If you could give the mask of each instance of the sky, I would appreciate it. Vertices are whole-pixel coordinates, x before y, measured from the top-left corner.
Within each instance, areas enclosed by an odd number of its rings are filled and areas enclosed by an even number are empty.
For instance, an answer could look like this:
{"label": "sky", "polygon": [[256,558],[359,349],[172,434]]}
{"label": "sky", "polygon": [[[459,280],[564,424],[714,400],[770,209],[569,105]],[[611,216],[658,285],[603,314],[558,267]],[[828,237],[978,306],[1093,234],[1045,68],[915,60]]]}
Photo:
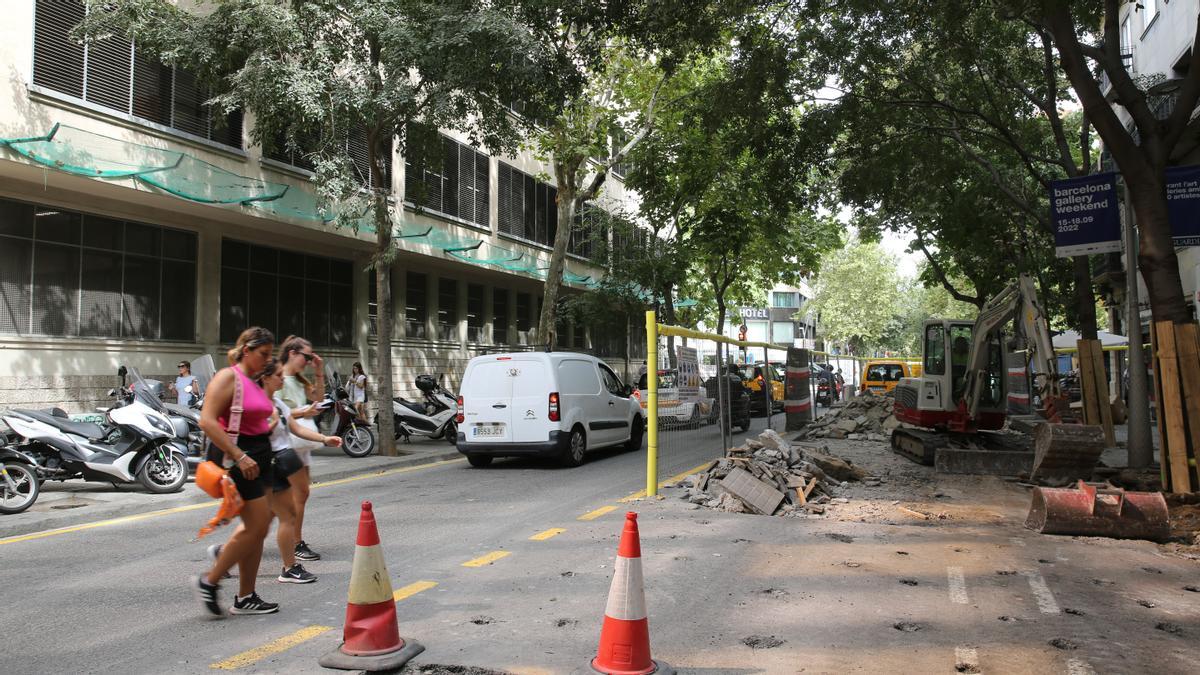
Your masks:
{"label": "sky", "polygon": [[919,253],[906,253],[909,241],[907,236],[897,234],[891,231],[885,231],[881,245],[888,253],[896,257],[899,263],[898,268],[901,275],[908,278],[915,278],[917,271],[917,267],[923,256]]}

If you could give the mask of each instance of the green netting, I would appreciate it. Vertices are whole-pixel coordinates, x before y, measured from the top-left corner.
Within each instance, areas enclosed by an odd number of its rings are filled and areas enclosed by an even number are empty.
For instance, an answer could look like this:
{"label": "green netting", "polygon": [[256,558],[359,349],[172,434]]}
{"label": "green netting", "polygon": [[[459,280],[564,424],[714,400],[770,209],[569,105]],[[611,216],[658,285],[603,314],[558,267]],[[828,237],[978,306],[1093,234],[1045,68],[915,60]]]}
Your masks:
{"label": "green netting", "polygon": [[121,178],[145,175],[172,169],[178,165],[184,157],[183,153],[127,142],[64,125],[56,124],[46,135],[32,138],[0,139],[1,144],[36,162],[68,173],[100,178]]}
{"label": "green netting", "polygon": [[253,209],[262,211],[279,216],[325,222],[331,221],[334,217],[319,209],[315,195],[301,188],[289,186],[278,198],[267,201],[252,202],[247,205]]}
{"label": "green netting", "polygon": [[246,203],[277,199],[289,191],[287,185],[239,175],[185,154],[176,166],[166,170],[137,175],[136,179],[164,190],[174,195],[196,202],[222,204]]}

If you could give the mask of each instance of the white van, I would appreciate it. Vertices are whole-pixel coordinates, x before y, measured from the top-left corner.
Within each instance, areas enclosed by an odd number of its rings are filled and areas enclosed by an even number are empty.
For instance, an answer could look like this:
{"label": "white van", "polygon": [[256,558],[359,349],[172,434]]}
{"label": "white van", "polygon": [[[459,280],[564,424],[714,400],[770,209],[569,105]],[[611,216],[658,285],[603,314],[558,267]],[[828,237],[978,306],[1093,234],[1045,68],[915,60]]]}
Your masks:
{"label": "white van", "polygon": [[590,355],[567,352],[515,352],[476,356],[468,364],[460,387],[457,448],[476,467],[487,466],[496,456],[534,456],[559,458],[568,466],[580,466],[587,451],[620,444],[633,451],[641,447],[645,427],[643,411],[630,390],[604,362]]}

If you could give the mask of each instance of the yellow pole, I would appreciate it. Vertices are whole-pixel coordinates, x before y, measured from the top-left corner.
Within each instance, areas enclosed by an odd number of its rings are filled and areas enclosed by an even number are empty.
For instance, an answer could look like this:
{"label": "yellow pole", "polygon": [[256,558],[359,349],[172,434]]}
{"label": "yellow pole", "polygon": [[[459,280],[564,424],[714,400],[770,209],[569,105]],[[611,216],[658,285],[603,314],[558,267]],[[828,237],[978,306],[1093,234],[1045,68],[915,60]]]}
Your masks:
{"label": "yellow pole", "polygon": [[647,498],[654,497],[657,493],[658,410],[657,355],[658,337],[657,332],[656,313],[650,309],[646,314],[647,359],[647,418],[646,422],[647,438],[646,491]]}

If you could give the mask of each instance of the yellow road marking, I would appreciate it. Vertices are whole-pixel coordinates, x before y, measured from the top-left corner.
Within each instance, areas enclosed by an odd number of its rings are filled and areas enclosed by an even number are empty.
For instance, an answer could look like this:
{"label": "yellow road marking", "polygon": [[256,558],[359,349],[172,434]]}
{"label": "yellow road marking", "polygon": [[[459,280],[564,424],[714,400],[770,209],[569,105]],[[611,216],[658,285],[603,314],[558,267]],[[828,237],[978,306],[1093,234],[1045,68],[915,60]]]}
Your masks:
{"label": "yellow road marking", "polygon": [[395,602],[401,601],[419,593],[437,586],[437,582],[429,581],[418,581],[403,587],[394,591],[393,596]]}
{"label": "yellow road marking", "polygon": [[480,567],[489,565],[507,556],[511,555],[511,551],[494,551],[478,558],[462,563],[463,567]]}
{"label": "yellow road marking", "polygon": [[[693,468],[665,479],[657,485],[661,488],[679,481],[688,476],[698,472],[712,462],[706,462]],[[643,489],[617,500],[622,503],[626,503],[640,500],[646,496],[646,491]]]}
{"label": "yellow road marking", "polygon": [[333,629],[329,626],[314,625],[306,627],[295,632],[266,644],[238,654],[228,659],[211,665],[213,669],[233,670],[250,665],[268,656],[282,652]]}
{"label": "yellow road marking", "polygon": [[533,541],[545,541],[566,531],[565,528],[552,528],[529,537],[529,539]]}
{"label": "yellow road marking", "polygon": [[[97,528],[124,524],[152,518],[213,507],[220,503],[216,500],[207,500],[200,503],[187,505],[105,520],[0,539],[0,545],[17,543]],[[312,488],[320,488],[363,480],[383,477],[432,468],[466,460],[462,458],[388,470],[331,481],[314,483]]]}
{"label": "yellow road marking", "polygon": [[578,520],[583,521],[588,521],[593,520],[613,511],[617,508],[616,506],[608,505],[607,506],[601,507],[588,513],[578,517]]}

